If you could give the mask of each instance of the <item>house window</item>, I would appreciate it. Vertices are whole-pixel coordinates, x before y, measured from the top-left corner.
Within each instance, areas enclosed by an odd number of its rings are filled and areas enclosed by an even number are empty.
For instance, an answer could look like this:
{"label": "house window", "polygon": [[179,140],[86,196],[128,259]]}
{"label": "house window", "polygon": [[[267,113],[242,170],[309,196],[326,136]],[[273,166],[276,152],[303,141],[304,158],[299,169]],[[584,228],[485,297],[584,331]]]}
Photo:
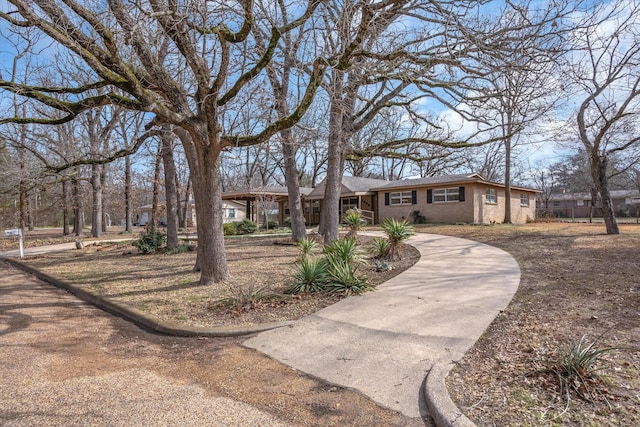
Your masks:
{"label": "house window", "polygon": [[553,207],[557,208],[560,207],[561,203],[558,201],[554,201],[553,203]]}
{"label": "house window", "polygon": [[521,193],[520,196],[520,204],[521,206],[528,207],[529,205],[529,194],[527,193]]}
{"label": "house window", "polygon": [[579,199],[576,201],[576,205],[580,207],[584,206],[584,200]]}
{"label": "house window", "polygon": [[412,200],[413,200],[411,191],[407,192],[393,192],[389,194],[389,205],[408,205],[412,204]]}
{"label": "house window", "polygon": [[487,204],[497,204],[497,194],[496,189],[492,188],[488,189],[487,189],[486,193],[485,200]]}
{"label": "house window", "polygon": [[232,218],[236,218],[236,212],[235,208],[228,208],[227,211],[227,218],[234,219]]}
{"label": "house window", "polygon": [[436,189],[433,190],[433,202],[437,203],[440,202],[456,202],[460,200],[459,193],[459,187],[454,188]]}

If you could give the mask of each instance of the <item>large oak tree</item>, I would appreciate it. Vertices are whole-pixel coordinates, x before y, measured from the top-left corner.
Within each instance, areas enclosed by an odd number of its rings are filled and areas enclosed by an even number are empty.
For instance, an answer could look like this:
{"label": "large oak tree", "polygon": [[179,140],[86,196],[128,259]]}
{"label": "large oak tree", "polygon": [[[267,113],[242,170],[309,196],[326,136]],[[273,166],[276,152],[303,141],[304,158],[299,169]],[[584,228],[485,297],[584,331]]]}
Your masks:
{"label": "large oak tree", "polygon": [[[0,87],[39,104],[35,115],[26,118],[5,113],[0,122],[58,124],[71,121],[87,110],[113,103],[121,108],[149,112],[149,128],[172,124],[182,143],[190,169],[197,215],[198,260],[195,266],[201,270],[201,285],[227,280],[228,274],[222,230],[220,155],[226,147],[261,144],[276,133],[293,125],[300,119],[312,101],[326,66],[326,60],[314,59],[308,65],[308,73],[300,88],[299,102],[284,117],[259,113],[259,95],[267,66],[277,53],[278,41],[291,30],[308,25],[321,2],[315,0],[294,2],[288,5],[289,21],[283,21],[277,9],[256,6],[252,0],[226,2],[155,0],[132,2],[120,0],[10,0],[0,13],[0,18],[17,30],[31,31],[35,28],[54,41],[54,48],[92,71],[92,78],[69,87],[32,80],[22,84],[1,80]],[[244,112],[254,110],[252,134],[239,133],[234,119]],[[267,28],[268,38],[263,41],[255,36],[257,27]],[[342,55],[330,62],[339,66],[349,59]],[[116,155],[126,155],[137,147],[129,147]],[[90,95],[96,88],[101,90],[99,95]],[[272,14],[255,14],[258,9]]]}

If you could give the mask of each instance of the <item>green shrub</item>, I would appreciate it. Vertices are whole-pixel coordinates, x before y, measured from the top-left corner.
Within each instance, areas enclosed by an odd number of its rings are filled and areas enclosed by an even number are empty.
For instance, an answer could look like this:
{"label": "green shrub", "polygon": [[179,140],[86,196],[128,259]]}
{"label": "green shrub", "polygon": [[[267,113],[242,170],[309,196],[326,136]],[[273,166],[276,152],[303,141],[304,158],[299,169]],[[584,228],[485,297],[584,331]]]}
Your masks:
{"label": "green shrub", "polygon": [[254,222],[248,219],[244,219],[243,221],[235,223],[236,229],[237,234],[239,235],[252,234],[257,232],[258,230],[258,225]]}
{"label": "green shrub", "polygon": [[328,280],[325,286],[326,290],[332,293],[340,293],[345,295],[360,294],[371,289],[366,277],[357,273],[358,264],[353,264],[343,259],[337,258],[333,258],[327,257],[328,269]]}
{"label": "green shrub", "polygon": [[362,216],[361,212],[355,209],[348,209],[343,215],[343,222],[345,226],[349,229],[347,236],[348,237],[356,238],[357,233],[368,223]]}
{"label": "green shrub", "polygon": [[425,224],[426,222],[426,217],[422,215],[420,210],[415,210],[410,213],[410,217],[412,218],[414,224]]}
{"label": "green shrub", "polygon": [[307,258],[303,258],[300,262],[295,264],[293,276],[293,282],[287,292],[292,294],[296,294],[308,292],[320,292],[325,290],[325,288],[328,276],[328,266],[326,260],[320,260]]}
{"label": "green shrub", "polygon": [[266,227],[262,227],[269,230],[274,230],[279,228],[279,224],[278,222],[273,220],[269,220],[266,224]]}
{"label": "green shrub", "polygon": [[223,234],[226,236],[236,235],[237,233],[236,223],[224,223],[223,226]]}
{"label": "green shrub", "polygon": [[381,226],[389,242],[389,249],[386,257],[390,260],[393,261],[401,259],[401,245],[403,241],[414,235],[414,228],[405,220],[399,221],[393,218],[386,218],[382,221]]}
{"label": "green shrub", "polygon": [[332,260],[341,260],[351,265],[365,262],[363,251],[359,248],[356,238],[346,237],[335,241],[325,246],[324,251],[330,264],[332,264]]}
{"label": "green shrub", "polygon": [[134,242],[135,247],[143,254],[148,254],[157,252],[166,242],[166,234],[157,231],[155,232],[148,232],[142,235],[141,238]]}
{"label": "green shrub", "polygon": [[377,272],[381,272],[388,271],[392,270],[392,265],[388,262],[384,260],[376,260],[374,263],[375,268]]}

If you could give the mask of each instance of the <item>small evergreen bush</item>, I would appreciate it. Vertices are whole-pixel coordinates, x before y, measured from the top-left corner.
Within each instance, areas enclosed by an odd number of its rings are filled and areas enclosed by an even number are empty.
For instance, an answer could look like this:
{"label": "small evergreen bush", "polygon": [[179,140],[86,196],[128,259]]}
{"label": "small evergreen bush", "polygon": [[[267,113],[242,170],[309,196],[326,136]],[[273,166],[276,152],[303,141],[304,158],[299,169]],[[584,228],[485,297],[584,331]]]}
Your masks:
{"label": "small evergreen bush", "polygon": [[236,223],[224,223],[223,226],[223,234],[226,236],[236,235],[237,234]]}
{"label": "small evergreen bush", "polygon": [[235,223],[236,229],[236,234],[240,235],[251,234],[256,233],[258,230],[258,225],[254,222],[248,219],[244,219],[243,221]]}
{"label": "small evergreen bush", "polygon": [[142,235],[141,238],[134,242],[135,247],[143,254],[148,254],[157,252],[160,248],[164,246],[166,242],[166,234],[157,231],[155,232],[148,232]]}

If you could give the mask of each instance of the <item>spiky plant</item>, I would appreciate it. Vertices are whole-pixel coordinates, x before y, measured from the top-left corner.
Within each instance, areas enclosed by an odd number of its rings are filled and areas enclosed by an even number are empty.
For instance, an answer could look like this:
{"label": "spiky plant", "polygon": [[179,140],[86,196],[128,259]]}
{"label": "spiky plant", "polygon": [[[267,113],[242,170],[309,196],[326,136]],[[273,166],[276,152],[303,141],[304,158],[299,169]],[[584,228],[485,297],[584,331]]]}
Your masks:
{"label": "spiky plant", "polygon": [[401,259],[401,246],[404,241],[415,234],[414,229],[406,220],[397,220],[393,218],[386,218],[381,222],[381,227],[386,235],[389,242],[389,249],[387,254],[387,258],[392,261],[399,260]]}
{"label": "spiky plant", "polygon": [[302,259],[300,262],[295,264],[293,275],[293,281],[286,293],[295,294],[309,292],[320,292],[325,290],[325,286],[328,278],[328,266],[325,260],[312,259],[307,257]]}
{"label": "spiky plant", "polygon": [[300,260],[309,259],[318,245],[318,243],[316,240],[307,238],[296,241],[296,245],[300,252]]}
{"label": "spiky plant", "polygon": [[363,218],[362,214],[359,210],[355,209],[348,209],[343,215],[343,224],[348,228],[348,232],[347,237],[354,238],[357,236],[357,232],[361,230],[368,222]]}

